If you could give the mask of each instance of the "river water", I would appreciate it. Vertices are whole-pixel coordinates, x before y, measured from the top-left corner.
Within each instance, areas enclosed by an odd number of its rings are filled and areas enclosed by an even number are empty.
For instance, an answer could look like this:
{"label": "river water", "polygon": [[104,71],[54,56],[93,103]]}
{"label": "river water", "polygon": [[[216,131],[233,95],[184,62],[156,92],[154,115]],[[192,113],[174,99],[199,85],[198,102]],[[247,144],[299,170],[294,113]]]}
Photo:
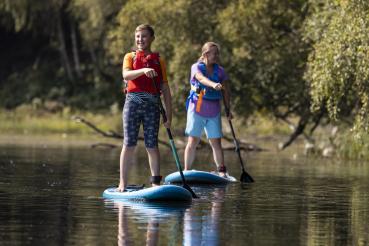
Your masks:
{"label": "river water", "polygon": [[[252,184],[236,183],[221,187],[191,187],[199,197],[190,204],[153,204],[104,201],[101,196],[104,189],[118,183],[119,168],[118,161],[120,149],[91,148],[87,146],[63,145],[35,145],[31,144],[0,144],[0,245],[369,245],[369,163],[353,162],[297,156],[290,152],[268,151],[242,155],[247,164],[246,169],[256,181]],[[130,183],[148,185],[149,169],[144,148],[138,148],[136,162],[130,173]],[[210,150],[201,150],[193,167],[200,170],[213,170]],[[162,176],[177,170],[170,151],[164,147],[162,151]],[[241,173],[237,155],[230,150],[226,155],[229,172],[238,179]]]}

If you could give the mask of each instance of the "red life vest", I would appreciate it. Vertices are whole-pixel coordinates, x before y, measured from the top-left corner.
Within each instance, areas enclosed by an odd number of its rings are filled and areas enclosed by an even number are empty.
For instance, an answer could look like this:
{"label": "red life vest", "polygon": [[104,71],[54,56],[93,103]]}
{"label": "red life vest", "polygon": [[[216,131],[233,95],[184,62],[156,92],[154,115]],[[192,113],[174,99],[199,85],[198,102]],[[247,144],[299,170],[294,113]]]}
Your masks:
{"label": "red life vest", "polygon": [[[158,76],[154,77],[157,88],[161,88],[160,84],[162,80],[162,75],[159,56],[159,53],[152,53],[145,56],[144,51],[136,51],[133,58],[133,70],[144,68],[153,68],[157,72]],[[133,92],[147,92],[151,94],[156,94],[161,93],[155,87],[152,79],[143,74],[135,79],[133,80],[129,80],[126,89],[128,93]]]}

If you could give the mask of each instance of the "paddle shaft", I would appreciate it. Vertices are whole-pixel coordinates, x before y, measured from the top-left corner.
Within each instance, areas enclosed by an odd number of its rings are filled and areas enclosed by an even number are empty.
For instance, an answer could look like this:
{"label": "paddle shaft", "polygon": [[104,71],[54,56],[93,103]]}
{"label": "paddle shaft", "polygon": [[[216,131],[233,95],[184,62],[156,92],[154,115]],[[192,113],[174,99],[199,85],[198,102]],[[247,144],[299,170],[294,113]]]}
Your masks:
{"label": "paddle shaft", "polygon": [[[177,167],[180,173],[183,185],[183,187],[187,189],[192,195],[193,198],[198,198],[198,197],[191,188],[187,185],[182,169],[180,162],[175,144],[173,138],[170,128],[166,128],[167,133],[169,138],[171,148],[176,164]],[[157,95],[159,105],[159,109],[161,114],[163,118],[163,122],[165,122],[167,121],[167,117],[166,112],[161,101],[160,94],[154,79],[152,78],[153,83],[158,93],[158,97]]]}
{"label": "paddle shaft", "polygon": [[233,137],[233,141],[235,145],[236,151],[238,154],[239,159],[241,164],[241,168],[244,173],[245,171],[244,164],[242,159],[241,156],[239,145],[239,144],[236,138],[232,122],[229,118],[230,113],[229,109],[226,104],[225,98],[223,95],[223,101],[225,109],[226,114],[230,128],[231,128],[231,132]]}
{"label": "paddle shaft", "polygon": [[[172,151],[173,155],[175,158],[176,164],[178,169],[179,169],[182,179],[183,182],[185,178],[183,174],[181,165],[179,159],[177,151],[172,134],[170,128],[166,128],[167,134],[169,138],[170,144]],[[159,97],[159,108],[163,118],[163,121],[166,122],[167,120],[167,118],[165,110]]]}
{"label": "paddle shaft", "polygon": [[235,145],[236,151],[238,155],[240,161],[242,172],[241,177],[241,181],[248,182],[254,182],[253,178],[245,171],[244,164],[241,156],[239,144],[236,138],[232,122],[230,118],[229,119],[230,114],[230,110],[228,109],[224,95],[224,94],[222,96],[226,114],[232,134],[233,138],[233,141]]}

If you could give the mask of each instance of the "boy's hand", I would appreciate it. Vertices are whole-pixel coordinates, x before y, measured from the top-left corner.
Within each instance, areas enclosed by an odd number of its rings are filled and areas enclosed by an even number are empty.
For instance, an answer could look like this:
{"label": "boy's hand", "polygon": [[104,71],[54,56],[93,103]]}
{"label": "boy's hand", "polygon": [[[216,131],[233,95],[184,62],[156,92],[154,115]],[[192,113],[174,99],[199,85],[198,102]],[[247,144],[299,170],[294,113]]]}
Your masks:
{"label": "boy's hand", "polygon": [[143,71],[146,76],[150,78],[153,78],[159,75],[157,73],[154,69],[150,68],[143,68]]}

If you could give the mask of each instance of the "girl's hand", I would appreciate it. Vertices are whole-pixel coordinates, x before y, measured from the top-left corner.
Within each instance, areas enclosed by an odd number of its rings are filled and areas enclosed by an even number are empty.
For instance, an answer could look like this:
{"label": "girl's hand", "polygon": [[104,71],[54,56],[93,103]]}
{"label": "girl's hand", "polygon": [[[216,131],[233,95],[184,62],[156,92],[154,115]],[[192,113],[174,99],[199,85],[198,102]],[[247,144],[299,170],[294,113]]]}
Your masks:
{"label": "girl's hand", "polygon": [[150,68],[143,68],[144,72],[145,75],[150,78],[153,78],[159,75],[157,73],[154,69]]}
{"label": "girl's hand", "polygon": [[229,112],[228,117],[227,115],[228,120],[232,120],[233,119],[233,115],[232,112]]}
{"label": "girl's hand", "polygon": [[214,83],[213,88],[214,89],[218,91],[222,90],[223,86],[222,88],[222,84],[218,83]]}

